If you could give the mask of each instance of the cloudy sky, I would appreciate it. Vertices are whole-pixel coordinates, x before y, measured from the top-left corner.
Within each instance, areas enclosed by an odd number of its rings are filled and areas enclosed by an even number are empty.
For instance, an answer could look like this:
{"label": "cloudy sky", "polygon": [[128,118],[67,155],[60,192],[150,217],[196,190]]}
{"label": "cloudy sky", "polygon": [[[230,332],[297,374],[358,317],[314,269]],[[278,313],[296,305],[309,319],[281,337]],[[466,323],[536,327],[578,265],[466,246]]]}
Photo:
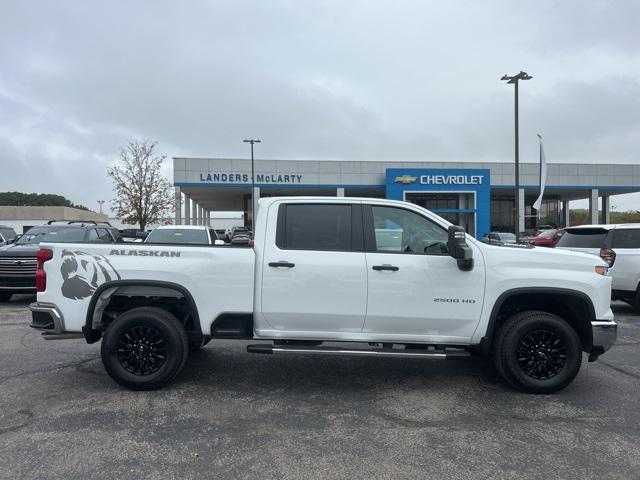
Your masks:
{"label": "cloudy sky", "polygon": [[[521,159],[535,162],[537,155],[536,132],[543,133],[549,162],[639,162],[640,137],[640,1],[483,1],[282,1],[38,1],[3,2],[0,24],[0,189],[64,194],[74,202],[97,208],[96,200],[112,198],[111,185],[104,173],[128,138],[158,140],[161,153],[171,156],[247,156],[247,147],[240,141],[250,135],[263,139],[258,151],[262,158],[511,161],[513,153],[513,90],[498,79],[525,68],[534,78],[521,87]],[[640,195],[615,197],[612,203],[620,209],[640,208]]]}

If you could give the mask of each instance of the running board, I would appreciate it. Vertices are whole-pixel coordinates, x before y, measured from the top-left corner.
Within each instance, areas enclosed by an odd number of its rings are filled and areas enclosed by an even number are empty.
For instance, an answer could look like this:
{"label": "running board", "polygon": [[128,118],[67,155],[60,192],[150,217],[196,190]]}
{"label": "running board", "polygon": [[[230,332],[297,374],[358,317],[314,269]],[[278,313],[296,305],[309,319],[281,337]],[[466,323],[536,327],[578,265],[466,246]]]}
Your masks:
{"label": "running board", "polygon": [[470,357],[470,352],[460,349],[446,349],[442,350],[432,349],[400,349],[386,348],[364,349],[352,349],[337,347],[290,346],[265,344],[247,345],[247,352],[251,353],[270,354],[301,354],[334,355],[369,356],[384,357],[415,358],[427,358],[449,360],[466,358]]}
{"label": "running board", "polygon": [[60,340],[77,339],[84,338],[84,335],[81,333],[70,332],[64,333],[54,333],[53,331],[49,332],[50,331],[42,332],[42,337],[46,340]]}

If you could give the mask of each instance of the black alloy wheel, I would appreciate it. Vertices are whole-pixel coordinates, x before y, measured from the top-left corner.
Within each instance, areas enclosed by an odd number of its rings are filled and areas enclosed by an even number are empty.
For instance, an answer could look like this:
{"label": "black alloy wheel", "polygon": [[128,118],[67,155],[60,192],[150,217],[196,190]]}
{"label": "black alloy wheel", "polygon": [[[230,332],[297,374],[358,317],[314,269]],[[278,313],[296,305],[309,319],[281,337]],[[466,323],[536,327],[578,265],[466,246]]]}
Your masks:
{"label": "black alloy wheel", "polygon": [[531,310],[517,313],[505,321],[500,327],[494,339],[494,362],[499,373],[509,384],[520,391],[539,394],[556,392],[570,384],[578,374],[582,360],[582,344],[577,332],[566,320],[548,312]]}
{"label": "black alloy wheel", "polygon": [[535,379],[541,380],[553,378],[561,372],[565,365],[567,357],[567,348],[560,337],[554,332],[550,330],[535,330],[521,339],[517,352],[518,356],[517,361],[525,374]]}
{"label": "black alloy wheel", "polygon": [[139,307],[122,313],[104,330],[101,348],[102,361],[107,373],[119,384],[134,390],[150,390],[160,388],[173,380],[183,367],[187,359],[189,348],[187,332],[175,315],[161,308],[155,307]]}
{"label": "black alloy wheel", "polygon": [[118,342],[117,356],[121,366],[127,371],[135,375],[143,376],[151,374],[159,370],[166,360],[167,352],[167,347],[163,337],[159,331],[152,327],[143,325],[141,326],[135,326],[130,329],[121,336]]}

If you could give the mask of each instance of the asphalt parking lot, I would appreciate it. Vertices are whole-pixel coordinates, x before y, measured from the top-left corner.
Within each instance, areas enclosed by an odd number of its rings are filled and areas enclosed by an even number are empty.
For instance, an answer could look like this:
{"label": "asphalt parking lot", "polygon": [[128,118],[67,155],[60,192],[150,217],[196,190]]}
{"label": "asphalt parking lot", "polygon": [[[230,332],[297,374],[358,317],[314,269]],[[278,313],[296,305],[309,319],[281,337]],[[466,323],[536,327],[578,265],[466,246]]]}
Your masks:
{"label": "asphalt parking lot", "polygon": [[571,479],[640,478],[640,319],[626,305],[616,303],[614,311],[620,324],[618,345],[594,364],[585,363],[576,381],[561,393],[547,396],[522,395],[507,388],[490,365],[479,361],[428,361],[412,359],[285,357],[246,354],[246,342],[216,341],[192,355],[178,380],[168,388],[154,392],[130,392],[119,387],[105,374],[99,356],[99,344],[87,345],[83,340],[47,341],[29,327],[28,296],[0,306],[0,479],[176,478],[260,479],[407,478],[510,478]]}

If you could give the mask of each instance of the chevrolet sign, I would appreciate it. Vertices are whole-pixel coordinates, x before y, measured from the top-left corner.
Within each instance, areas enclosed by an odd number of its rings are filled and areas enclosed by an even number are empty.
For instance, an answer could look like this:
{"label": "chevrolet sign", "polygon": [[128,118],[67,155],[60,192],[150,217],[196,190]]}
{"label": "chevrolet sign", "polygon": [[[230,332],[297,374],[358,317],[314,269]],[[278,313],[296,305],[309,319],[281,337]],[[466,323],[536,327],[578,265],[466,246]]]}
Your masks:
{"label": "chevrolet sign", "polygon": [[[483,176],[479,175],[422,175],[420,178],[420,183],[427,185],[481,185],[483,182]],[[396,183],[400,177],[396,177]]]}
{"label": "chevrolet sign", "polygon": [[417,179],[417,177],[408,175],[403,175],[395,178],[394,182],[397,183],[408,184],[415,183]]}

